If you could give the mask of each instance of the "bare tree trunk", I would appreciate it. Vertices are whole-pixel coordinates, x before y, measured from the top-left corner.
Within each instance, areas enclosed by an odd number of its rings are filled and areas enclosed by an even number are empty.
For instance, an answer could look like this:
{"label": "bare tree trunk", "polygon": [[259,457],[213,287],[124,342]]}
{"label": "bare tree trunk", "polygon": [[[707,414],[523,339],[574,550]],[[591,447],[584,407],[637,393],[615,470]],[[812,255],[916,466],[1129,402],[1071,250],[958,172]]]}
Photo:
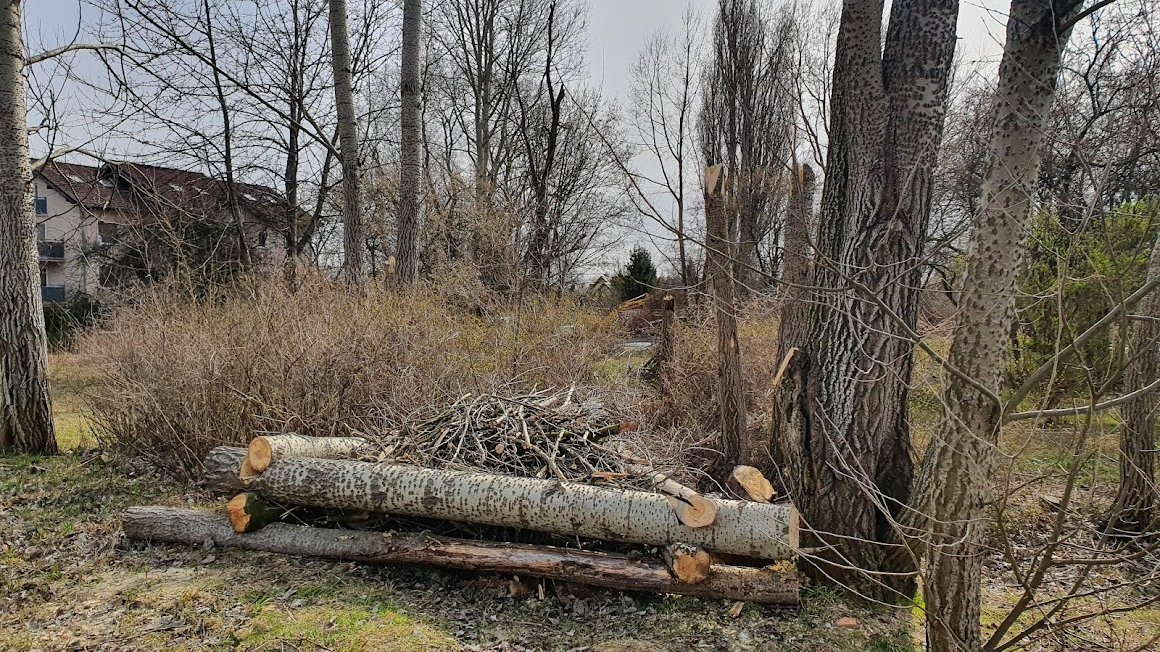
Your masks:
{"label": "bare tree trunk", "polygon": [[37,454],[53,454],[57,452],[47,377],[47,343],[38,271],[38,257],[29,155],[23,73],[24,62],[21,1],[5,0],[0,5],[0,449]]}
{"label": "bare tree trunk", "polygon": [[420,112],[421,104],[420,44],[422,12],[422,0],[403,0],[403,30],[401,84],[401,159],[399,213],[397,233],[397,277],[400,284],[410,284],[417,278],[418,272],[419,193],[422,173],[420,152],[421,134]]}
{"label": "bare tree trunk", "polygon": [[793,176],[786,211],[781,277],[784,287],[779,322],[779,358],[783,358],[791,348],[800,346],[803,342],[808,325],[809,309],[809,286],[812,275],[812,258],[809,250],[811,237],[810,228],[815,189],[815,175],[809,164],[802,164]]}
{"label": "bare tree trunk", "polygon": [[930,212],[933,171],[940,142],[955,41],[958,0],[895,0],[883,51],[882,0],[844,0],[833,77],[829,146],[812,285],[822,288],[812,294],[809,324],[794,364],[778,389],[779,408],[788,418],[773,420],[785,454],[780,476],[816,537],[809,545],[825,546],[804,570],[818,581],[855,588],[859,594],[886,601],[908,601],[915,589],[913,558],[894,554],[901,542],[893,521],[909,499],[913,468],[907,410],[913,348],[907,335],[916,325],[922,254]]}
{"label": "bare tree trunk", "polygon": [[928,648],[934,650],[980,650],[980,584],[987,504],[991,501],[1002,410],[998,398],[1015,312],[1016,285],[1022,264],[1030,222],[1034,187],[1038,176],[1045,123],[1053,97],[1060,60],[1070,29],[1058,29],[1078,5],[1072,0],[1013,0],[1008,21],[1005,50],[999,73],[997,109],[982,188],[983,199],[979,215],[974,219],[958,320],[948,363],[962,374],[949,372],[943,395],[944,416],[926,454],[916,488],[916,513],[922,519],[928,558],[924,587]]}
{"label": "bare tree trunk", "polygon": [[364,250],[366,246],[365,227],[360,209],[360,184],[358,127],[354,101],[347,4],[346,0],[329,0],[329,15],[331,38],[333,71],[343,178],[344,271],[347,282],[353,284],[361,284],[365,278]]}
{"label": "bare tree trunk", "polygon": [[[1156,442],[1155,434],[1157,398],[1155,393],[1146,393],[1130,401],[1120,409],[1123,420],[1120,433],[1120,483],[1108,530],[1117,536],[1135,536],[1156,530],[1158,516],[1157,507],[1158,498],[1155,472]],[[1144,319],[1136,322],[1132,340],[1130,361],[1126,374],[1125,391],[1130,393],[1143,389],[1155,381],[1160,373],[1160,319],[1160,292],[1152,291],[1138,309]],[[1153,247],[1148,268],[1147,283],[1160,278],[1160,236]]]}
{"label": "bare tree trunk", "polygon": [[717,367],[720,420],[719,466],[714,475],[723,481],[734,466],[747,461],[748,449],[745,402],[737,328],[735,280],[731,272],[732,248],[727,220],[726,199],[724,191],[726,171],[719,165],[707,168],[705,182],[706,258],[710,282],[714,298],[718,349]]}

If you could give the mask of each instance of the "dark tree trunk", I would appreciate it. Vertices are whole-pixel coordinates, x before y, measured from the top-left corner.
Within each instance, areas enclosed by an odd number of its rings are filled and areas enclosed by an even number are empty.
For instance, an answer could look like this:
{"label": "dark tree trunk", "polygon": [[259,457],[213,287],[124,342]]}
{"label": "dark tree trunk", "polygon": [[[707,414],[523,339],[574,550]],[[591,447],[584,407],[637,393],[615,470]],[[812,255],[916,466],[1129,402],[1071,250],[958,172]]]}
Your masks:
{"label": "dark tree trunk", "polygon": [[724,188],[728,186],[722,166],[712,166],[706,172],[705,196],[706,242],[706,261],[710,286],[713,294],[717,337],[717,398],[719,403],[720,427],[719,455],[713,475],[723,482],[734,466],[747,461],[747,444],[746,411],[736,313],[736,282],[732,273],[733,248],[729,231]]}
{"label": "dark tree trunk", "polygon": [[344,270],[347,283],[360,285],[365,279],[365,259],[366,237],[360,205],[360,179],[358,126],[354,101],[347,4],[346,0],[329,0],[329,13],[332,53],[332,59],[343,181]]}
{"label": "dark tree trunk", "polygon": [[901,0],[893,3],[884,53],[881,32],[882,0],[845,0],[839,30],[831,103],[830,139],[813,281],[822,290],[812,293],[809,323],[793,366],[778,390],[779,411],[787,417],[775,421],[777,446],[786,452],[780,475],[816,538],[805,545],[826,545],[805,569],[815,580],[851,587],[863,595],[890,602],[910,600],[915,589],[913,557],[893,554],[901,544],[893,520],[908,499],[913,467],[906,409],[912,349],[908,334],[916,324],[920,261],[929,218],[933,170],[939,145],[955,42],[958,0]]}
{"label": "dark tree trunk", "polygon": [[421,102],[420,46],[422,13],[422,0],[405,0],[403,4],[403,37],[401,93],[401,159],[399,217],[397,232],[397,277],[400,284],[411,284],[418,277],[419,194],[422,172],[420,149],[422,135],[420,118]]}
{"label": "dark tree trunk", "polygon": [[21,2],[9,0],[0,6],[0,450],[39,454],[55,454],[57,450],[47,378],[47,342],[39,283],[37,246],[24,90]]}

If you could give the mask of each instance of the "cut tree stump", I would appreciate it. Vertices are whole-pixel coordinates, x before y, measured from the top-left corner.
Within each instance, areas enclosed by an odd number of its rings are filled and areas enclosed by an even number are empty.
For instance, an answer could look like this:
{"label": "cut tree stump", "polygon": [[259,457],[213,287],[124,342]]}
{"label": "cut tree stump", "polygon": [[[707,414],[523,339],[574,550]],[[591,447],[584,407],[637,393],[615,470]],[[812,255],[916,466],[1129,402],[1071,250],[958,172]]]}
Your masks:
{"label": "cut tree stump", "polygon": [[751,466],[739,465],[734,468],[727,480],[727,486],[739,497],[762,503],[768,503],[776,493],[771,484],[757,468]]}
{"label": "cut tree stump", "polygon": [[162,507],[140,507],[128,509],[123,516],[124,531],[128,539],[198,544],[208,539],[219,545],[276,553],[330,558],[373,564],[414,564],[553,579],[623,590],[660,592],[720,599],[791,605],[799,603],[797,574],[764,569],[716,566],[709,577],[693,585],[676,580],[661,561],[635,560],[623,555],[519,544],[477,542],[431,536],[424,533],[411,534],[325,529],[276,523],[251,534],[236,534],[224,517],[192,510]]}
{"label": "cut tree stump", "polygon": [[669,497],[668,503],[680,522],[691,528],[707,527],[714,522],[718,510],[716,502],[701,495],[692,489],[673,480],[665,474],[649,467],[637,464],[630,464],[627,469],[632,473],[649,481],[653,488]]}
{"label": "cut tree stump", "polygon": [[687,584],[697,584],[708,578],[711,572],[711,556],[703,550],[686,544],[672,544],[662,549],[662,556],[672,575],[680,582]]}
{"label": "cut tree stump", "polygon": [[248,488],[280,503],[338,509],[349,509],[533,530],[586,538],[661,546],[681,542],[711,550],[770,560],[791,558],[798,544],[798,516],[792,505],[716,500],[717,516],[711,527],[691,528],[676,520],[666,495],[546,480],[457,471],[437,470],[406,465],[306,458],[289,458],[276,461],[262,474],[246,482]]}
{"label": "cut tree stump", "polygon": [[254,492],[245,492],[236,496],[227,503],[227,516],[234,531],[238,533],[253,532],[279,520],[285,512],[282,508],[267,501]]}
{"label": "cut tree stump", "polygon": [[246,459],[239,473],[239,477],[244,480],[264,472],[275,460],[286,457],[333,459],[345,459],[357,457],[360,453],[369,451],[369,441],[358,437],[316,437],[293,434],[258,436],[250,442]]}

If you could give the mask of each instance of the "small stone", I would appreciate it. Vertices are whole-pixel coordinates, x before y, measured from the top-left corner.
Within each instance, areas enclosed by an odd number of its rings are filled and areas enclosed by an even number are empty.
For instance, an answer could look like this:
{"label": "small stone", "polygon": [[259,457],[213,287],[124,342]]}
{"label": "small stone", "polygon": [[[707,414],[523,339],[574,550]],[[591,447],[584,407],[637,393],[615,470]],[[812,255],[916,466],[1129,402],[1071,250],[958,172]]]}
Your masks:
{"label": "small stone", "polygon": [[294,599],[290,604],[290,608],[300,608],[306,605],[306,601],[303,599]]}
{"label": "small stone", "polygon": [[577,616],[581,616],[585,615],[589,611],[588,606],[585,600],[581,599],[576,599],[572,606],[572,610],[573,614]]}
{"label": "small stone", "polygon": [[738,636],[738,640],[742,643],[748,643],[752,641],[752,635],[748,631],[743,629],[739,632]]}
{"label": "small stone", "polygon": [[856,618],[846,616],[839,619],[835,622],[836,627],[844,629],[857,629],[861,626]]}

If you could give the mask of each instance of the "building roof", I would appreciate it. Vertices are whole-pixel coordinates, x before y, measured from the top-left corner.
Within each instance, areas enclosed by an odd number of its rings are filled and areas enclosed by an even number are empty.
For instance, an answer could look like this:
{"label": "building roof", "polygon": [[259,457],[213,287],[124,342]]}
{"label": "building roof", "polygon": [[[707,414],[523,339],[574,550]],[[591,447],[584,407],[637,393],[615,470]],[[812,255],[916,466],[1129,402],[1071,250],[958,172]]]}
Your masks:
{"label": "building roof", "polygon": [[[39,170],[39,174],[56,190],[78,205],[91,210],[105,210],[131,214],[146,213],[167,213],[178,210],[212,215],[222,213],[227,199],[227,186],[225,182],[200,173],[172,168],[134,163],[106,163],[97,167],[51,160]],[[235,182],[233,186],[238,204],[264,224],[276,228],[284,228],[288,203],[279,192],[264,186]],[[299,218],[303,219],[305,213],[298,208]]]}

